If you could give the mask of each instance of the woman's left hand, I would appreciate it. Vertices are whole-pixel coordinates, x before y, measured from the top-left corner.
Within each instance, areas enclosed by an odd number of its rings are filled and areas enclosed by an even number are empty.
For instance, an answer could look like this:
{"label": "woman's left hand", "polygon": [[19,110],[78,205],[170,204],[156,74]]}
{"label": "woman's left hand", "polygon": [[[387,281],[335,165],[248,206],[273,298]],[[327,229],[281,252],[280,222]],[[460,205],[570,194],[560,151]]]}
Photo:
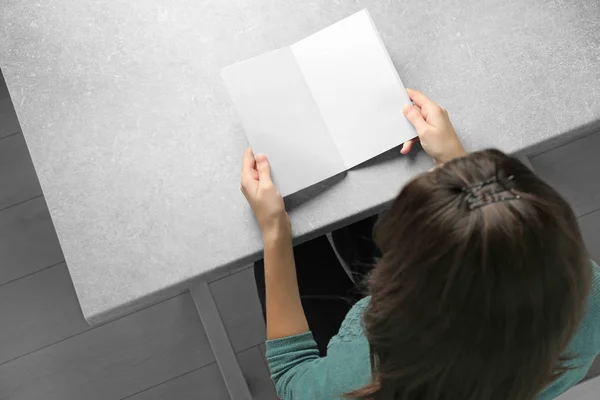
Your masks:
{"label": "woman's left hand", "polygon": [[288,233],[290,229],[289,216],[285,210],[285,206],[281,195],[274,185],[271,179],[270,165],[265,155],[260,154],[255,157],[251,149],[249,147],[245,152],[242,165],[241,182],[241,190],[251,207],[255,215],[264,239],[270,238],[277,235],[283,231]]}
{"label": "woman's left hand", "polygon": [[[408,141],[403,143],[400,153],[404,155],[409,153],[413,147],[418,141],[419,143],[419,136],[416,136],[416,137]],[[420,112],[422,111],[421,110],[419,106],[415,105],[413,106]]]}

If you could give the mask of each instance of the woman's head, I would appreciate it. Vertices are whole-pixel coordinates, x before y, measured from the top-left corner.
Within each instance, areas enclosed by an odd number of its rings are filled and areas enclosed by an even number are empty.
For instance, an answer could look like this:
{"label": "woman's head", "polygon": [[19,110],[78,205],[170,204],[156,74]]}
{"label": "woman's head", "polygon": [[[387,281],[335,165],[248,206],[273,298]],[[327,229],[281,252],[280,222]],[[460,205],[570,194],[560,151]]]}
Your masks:
{"label": "woman's head", "polygon": [[364,316],[365,331],[370,344],[374,374],[372,384],[351,394],[357,397],[380,399],[509,399],[513,400],[530,399],[565,369],[564,351],[585,311],[591,269],[574,214],[561,196],[516,159],[495,150],[485,150],[454,160],[409,182],[375,227],[375,241],[383,254],[369,280],[369,290],[372,297]]}

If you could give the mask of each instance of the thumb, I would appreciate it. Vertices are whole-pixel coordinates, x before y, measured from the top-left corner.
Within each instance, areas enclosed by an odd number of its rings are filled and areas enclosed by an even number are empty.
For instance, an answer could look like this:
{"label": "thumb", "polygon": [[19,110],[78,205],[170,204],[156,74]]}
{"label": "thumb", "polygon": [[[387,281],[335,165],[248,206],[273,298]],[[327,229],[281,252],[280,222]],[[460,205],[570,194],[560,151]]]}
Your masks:
{"label": "thumb", "polygon": [[420,135],[428,126],[427,122],[423,118],[422,114],[412,105],[408,104],[403,109],[404,114],[411,123],[416,129]]}
{"label": "thumb", "polygon": [[258,154],[255,158],[258,172],[259,176],[259,183],[262,185],[266,183],[271,183],[271,172],[269,162],[264,154]]}

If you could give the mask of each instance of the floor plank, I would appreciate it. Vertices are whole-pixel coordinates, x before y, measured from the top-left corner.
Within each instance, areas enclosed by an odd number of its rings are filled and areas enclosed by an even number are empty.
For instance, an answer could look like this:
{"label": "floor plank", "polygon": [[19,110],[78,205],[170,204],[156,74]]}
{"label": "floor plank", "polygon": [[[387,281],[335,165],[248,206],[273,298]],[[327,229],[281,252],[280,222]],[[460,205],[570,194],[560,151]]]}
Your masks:
{"label": "floor plank", "polygon": [[255,285],[253,269],[248,268],[217,281],[210,283],[210,289],[215,301],[233,347],[236,353],[257,345],[265,341],[265,325]]}
{"label": "floor plank", "polygon": [[14,133],[20,131],[20,126],[12,103],[1,71],[0,72],[0,139]]}
{"label": "floor plank", "polygon": [[197,310],[203,325],[209,342],[213,350],[214,356],[219,366],[225,384],[232,400],[251,400],[251,394],[233,349],[224,325],[207,282],[202,282],[190,288],[190,294]]}
{"label": "floor plank", "polygon": [[0,253],[2,257],[2,268],[0,268],[0,285],[58,263],[64,260],[61,248],[57,238],[55,230],[43,197],[38,197],[0,212]]}
{"label": "floor plank", "polygon": [[252,394],[252,400],[276,400],[277,396],[268,369],[265,364],[259,346],[255,346],[238,354],[238,360],[243,373]]}
{"label": "floor plank", "polygon": [[96,400],[119,399],[137,393],[155,385],[214,362],[214,358],[190,296],[186,293],[48,347],[0,366],[0,398],[4,400],[25,400],[38,399],[53,400],[76,399]]}
{"label": "floor plank", "polygon": [[266,357],[266,343],[264,342],[260,344],[259,347],[261,354],[262,355],[266,366],[268,367],[268,363]]}
{"label": "floor plank", "polygon": [[41,190],[23,135],[20,133],[1,139],[0,143],[0,210],[40,195],[42,194]]}
{"label": "floor plank", "polygon": [[231,266],[229,269],[230,274],[234,274],[243,270],[254,267],[253,266],[253,263],[248,263],[250,264],[243,264],[235,266]]}
{"label": "floor plank", "polygon": [[[127,398],[127,400],[161,400],[166,399],[189,400],[207,399],[214,400],[231,400],[218,367],[215,363],[179,377]],[[237,358],[251,391],[253,400],[276,400],[277,398],[273,385],[262,359],[260,351],[256,346],[238,354]]]}
{"label": "floor plank", "polygon": [[0,286],[0,319],[2,326],[0,330],[0,364],[17,357],[34,351],[89,329],[89,325],[85,321],[81,312],[69,274],[64,264],[60,264],[53,267],[5,285]]}
{"label": "floor plank", "polygon": [[579,219],[580,228],[588,249],[593,259],[600,265],[600,210],[599,210],[584,216]]}
{"label": "floor plank", "polygon": [[600,150],[600,133],[594,133],[544,153],[530,158],[531,163],[538,174],[554,187],[570,201],[577,215],[580,216],[600,208],[600,179],[598,179],[598,171],[600,171],[600,158],[598,154]]}
{"label": "floor plank", "polygon": [[186,400],[197,400],[201,399],[220,400],[230,400],[230,398],[222,378],[218,365],[214,363],[202,368],[186,374],[125,399],[130,400],[163,400],[167,399]]}

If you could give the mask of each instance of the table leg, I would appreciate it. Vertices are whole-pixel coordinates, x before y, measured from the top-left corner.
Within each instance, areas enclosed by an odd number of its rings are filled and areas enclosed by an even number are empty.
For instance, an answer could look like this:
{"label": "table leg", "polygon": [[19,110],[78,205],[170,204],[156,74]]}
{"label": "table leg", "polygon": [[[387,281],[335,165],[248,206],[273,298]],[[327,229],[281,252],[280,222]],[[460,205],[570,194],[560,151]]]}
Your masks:
{"label": "table leg", "polygon": [[189,290],[205,330],[207,336],[231,399],[234,400],[251,400],[252,396],[237,360],[236,356],[219,313],[214,299],[207,282],[201,282]]}

